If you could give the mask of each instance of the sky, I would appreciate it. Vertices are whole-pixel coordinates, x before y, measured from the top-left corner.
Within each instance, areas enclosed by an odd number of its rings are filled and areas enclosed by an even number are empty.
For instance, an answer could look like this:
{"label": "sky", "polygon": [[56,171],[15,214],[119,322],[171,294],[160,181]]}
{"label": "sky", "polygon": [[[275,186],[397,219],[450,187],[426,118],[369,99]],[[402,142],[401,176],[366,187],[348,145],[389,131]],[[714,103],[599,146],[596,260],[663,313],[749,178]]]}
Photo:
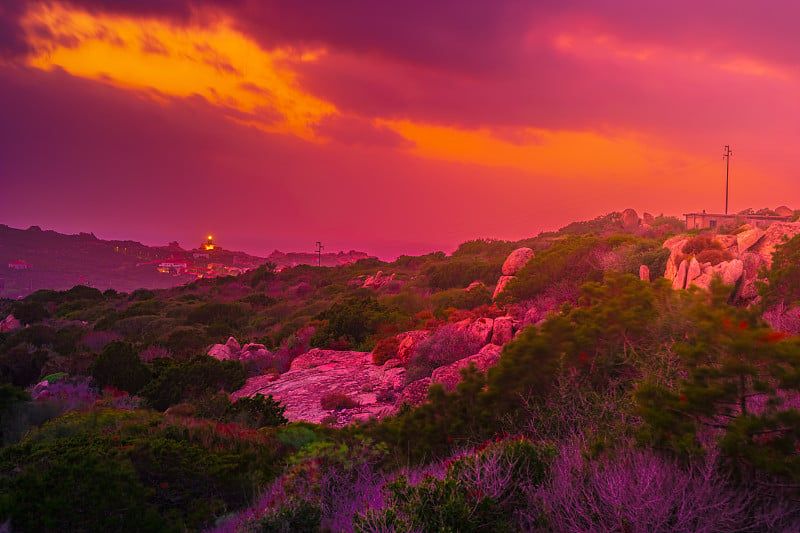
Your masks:
{"label": "sky", "polygon": [[19,228],[35,225],[65,233],[91,232],[101,239],[131,239],[158,246],[177,240],[185,249],[197,246],[210,233],[222,247],[267,256],[272,250],[313,251],[318,240],[331,252],[356,249],[386,258],[455,249],[460,242],[480,238],[516,240],[623,209],[678,216],[694,211],[724,212],[726,168],[722,149],[730,145],[729,211],[785,205],[800,209],[797,147],[800,134],[800,40],[796,38],[800,4],[792,1],[488,0],[77,0],[58,2],[3,0],[0,4],[0,223]]}

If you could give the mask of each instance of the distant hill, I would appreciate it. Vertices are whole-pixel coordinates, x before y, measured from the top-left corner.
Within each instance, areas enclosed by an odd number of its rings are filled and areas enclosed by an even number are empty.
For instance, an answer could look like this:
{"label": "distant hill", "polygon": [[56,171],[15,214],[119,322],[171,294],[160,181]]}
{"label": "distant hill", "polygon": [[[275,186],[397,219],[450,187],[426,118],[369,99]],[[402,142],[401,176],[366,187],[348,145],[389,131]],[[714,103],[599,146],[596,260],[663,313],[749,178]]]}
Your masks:
{"label": "distant hill", "polygon": [[[226,250],[218,246],[210,251],[200,249],[184,250],[174,242],[162,247],[151,247],[135,241],[101,240],[91,233],[67,235],[33,226],[25,230],[13,228],[0,224],[0,298],[18,298],[40,289],[65,290],[79,284],[93,287],[103,290],[112,289],[122,292],[129,292],[141,288],[153,289],[174,287],[198,278],[240,273],[268,262],[274,263],[279,267],[289,267],[301,264],[317,264],[318,256],[312,253],[283,253],[276,250],[267,258],[250,255],[244,252]],[[333,266],[350,263],[370,256],[362,252],[351,251],[321,254],[322,266]],[[166,269],[159,270],[159,265],[169,262],[180,266]]]}

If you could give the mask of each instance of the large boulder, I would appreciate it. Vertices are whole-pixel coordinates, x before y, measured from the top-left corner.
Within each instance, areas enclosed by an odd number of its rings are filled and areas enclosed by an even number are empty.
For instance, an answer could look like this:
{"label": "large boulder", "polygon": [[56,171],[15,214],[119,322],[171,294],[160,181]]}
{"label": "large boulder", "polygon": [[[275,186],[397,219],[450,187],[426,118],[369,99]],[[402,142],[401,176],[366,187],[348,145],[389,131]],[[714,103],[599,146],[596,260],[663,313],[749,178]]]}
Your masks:
{"label": "large boulder", "polygon": [[761,239],[765,234],[764,230],[757,228],[751,228],[737,234],[737,243],[739,254],[747,251]]}
{"label": "large boulder", "polygon": [[630,231],[636,229],[639,225],[639,218],[637,212],[631,208],[627,208],[622,212],[621,221],[623,229]]}
{"label": "large boulder", "polygon": [[677,259],[682,253],[682,249],[688,241],[688,238],[684,236],[677,236],[666,240],[662,246],[670,250],[670,255],[667,261],[664,277],[670,280],[673,280],[678,271],[679,265]]}
{"label": "large boulder", "polygon": [[522,247],[511,252],[505,261],[502,266],[502,274],[505,276],[513,276],[527,264],[535,255],[533,250],[526,247]]}
{"label": "large boulder", "polygon": [[645,281],[650,281],[650,270],[648,266],[646,265],[640,265],[639,272],[639,274],[640,280]]}
{"label": "large boulder", "polygon": [[495,290],[493,294],[493,299],[495,299],[503,292],[510,281],[516,279],[516,276],[501,276],[498,280]]}
{"label": "large boulder", "polygon": [[655,217],[651,214],[647,212],[644,212],[642,216],[642,223],[651,226],[653,225],[655,221]]}
{"label": "large boulder", "polygon": [[441,383],[444,387],[446,391],[451,392],[455,391],[457,385],[461,380],[460,370],[474,363],[479,371],[484,372],[489,368],[497,364],[501,354],[502,348],[496,345],[488,344],[481,349],[479,353],[459,360],[447,365],[435,369],[431,377],[431,381],[435,383]]}
{"label": "large boulder", "polygon": [[748,300],[758,297],[758,292],[756,282],[759,270],[766,264],[765,258],[756,253],[748,252],[740,255],[740,259],[743,263],[742,267],[743,271],[741,278],[742,278],[738,291],[737,298]]}
{"label": "large boulder", "polygon": [[406,403],[412,406],[417,406],[422,404],[426,400],[429,388],[432,381],[430,377],[426,377],[409,383],[402,391],[399,398],[399,404]]}
{"label": "large boulder", "polygon": [[9,314],[6,318],[0,321],[0,332],[7,332],[21,327],[21,322],[12,315],[14,314]]}
{"label": "large boulder", "polygon": [[513,318],[509,316],[504,316],[494,319],[491,341],[492,344],[501,346],[510,341],[513,337]]}
{"label": "large boulder", "polygon": [[677,290],[679,289],[683,289],[686,287],[686,283],[688,267],[688,263],[686,259],[682,260],[674,277],[672,284],[672,288]]}
{"label": "large boulder", "polygon": [[493,319],[485,317],[483,317],[476,319],[467,319],[457,322],[456,325],[458,331],[466,332],[482,345],[488,344],[491,339],[493,331]]}
{"label": "large boulder", "polygon": [[228,345],[224,344],[213,344],[209,349],[207,353],[210,356],[215,358],[219,360],[223,360],[232,359],[234,356],[234,354]]}
{"label": "large boulder", "polygon": [[734,259],[730,261],[720,263],[716,268],[719,272],[722,278],[722,282],[728,285],[733,285],[737,283],[742,276],[744,269],[744,264],[742,260],[738,259]]}
{"label": "large boulder", "polygon": [[424,330],[416,330],[414,331],[410,331],[397,335],[398,341],[397,358],[401,360],[403,363],[407,363],[418,343],[430,336],[431,332]]}
{"label": "large boulder", "polygon": [[692,257],[690,261],[687,269],[686,278],[686,286],[690,285],[692,281],[698,278],[703,272],[701,266],[696,258]]}
{"label": "large boulder", "polygon": [[786,217],[794,215],[794,211],[788,207],[784,205],[780,206],[775,209],[775,213],[780,216],[786,216]]}
{"label": "large boulder", "polygon": [[772,255],[777,247],[796,235],[800,233],[800,223],[773,223],[767,230],[763,232],[763,237],[752,250],[756,252],[764,259],[768,268],[770,268],[772,263]]}
{"label": "large boulder", "polygon": [[227,339],[226,346],[230,347],[230,349],[232,353],[237,353],[241,351],[241,346],[237,340],[232,336]]}

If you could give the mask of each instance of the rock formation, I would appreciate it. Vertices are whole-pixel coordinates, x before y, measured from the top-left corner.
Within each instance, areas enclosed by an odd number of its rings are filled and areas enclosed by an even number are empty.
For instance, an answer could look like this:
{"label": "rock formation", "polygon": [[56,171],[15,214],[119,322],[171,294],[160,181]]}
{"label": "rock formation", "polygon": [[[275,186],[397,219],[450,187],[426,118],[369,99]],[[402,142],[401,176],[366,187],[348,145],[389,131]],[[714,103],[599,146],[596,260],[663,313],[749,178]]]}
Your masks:
{"label": "rock formation", "polygon": [[14,314],[9,314],[6,318],[0,321],[0,332],[7,332],[21,327],[21,322],[12,315]]}
{"label": "rock formation", "polygon": [[624,230],[629,231],[636,229],[639,225],[639,218],[637,212],[631,208],[627,208],[622,212],[621,219],[622,226]]}
{"label": "rock formation", "polygon": [[[285,416],[291,421],[303,420],[318,423],[332,414],[337,414],[337,425],[365,418],[385,416],[395,411],[396,396],[404,387],[405,370],[397,360],[391,360],[380,366],[373,365],[369,352],[359,352],[314,349],[299,356],[291,363],[290,370],[276,379],[269,376],[259,376],[248,379],[243,388],[231,394],[233,400],[258,394],[271,395],[286,407]],[[355,401],[358,407],[338,413],[323,409],[319,400],[328,393],[345,394]]]}
{"label": "rock formation", "polygon": [[534,251],[528,247],[519,248],[510,253],[502,266],[502,274],[505,276],[513,276],[527,264],[534,256]]}
{"label": "rock formation", "polygon": [[524,246],[515,250],[508,256],[502,266],[502,275],[498,281],[492,299],[496,299],[499,294],[502,293],[509,282],[514,279],[516,274],[533,258],[535,254],[533,250]]}
{"label": "rock formation", "polygon": [[690,239],[683,234],[666,240],[662,246],[671,252],[663,276],[672,281],[673,289],[683,289],[693,286],[708,290],[714,277],[719,276],[725,284],[734,286],[733,299],[750,300],[758,296],[756,282],[759,270],[763,267],[770,267],[775,249],[782,243],[800,233],[800,223],[775,222],[765,229],[743,226],[736,235],[715,235],[712,241],[724,251],[732,255],[733,259],[716,264],[706,263],[699,263],[695,257],[684,257],[683,248]]}
{"label": "rock formation", "polygon": [[472,364],[476,366],[479,371],[484,372],[496,364],[499,360],[502,348],[492,344],[487,344],[476,354],[459,360],[447,365],[438,368],[433,371],[431,378],[432,383],[441,383],[444,387],[446,391],[451,392],[455,391],[457,385],[461,380],[460,370]]}

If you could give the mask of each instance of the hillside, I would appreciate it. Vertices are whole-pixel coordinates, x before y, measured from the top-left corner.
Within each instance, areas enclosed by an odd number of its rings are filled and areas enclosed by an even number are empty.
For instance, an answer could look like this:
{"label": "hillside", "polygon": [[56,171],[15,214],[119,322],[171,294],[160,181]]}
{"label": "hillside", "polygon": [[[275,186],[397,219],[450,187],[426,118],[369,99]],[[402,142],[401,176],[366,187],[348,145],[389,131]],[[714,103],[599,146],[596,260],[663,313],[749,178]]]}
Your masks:
{"label": "hillside", "polygon": [[[162,289],[177,286],[200,277],[236,274],[269,262],[283,268],[304,264],[318,264],[318,255],[310,253],[283,253],[276,250],[267,259],[215,246],[213,250],[195,249],[184,250],[176,243],[161,247],[150,247],[134,241],[101,240],[89,233],[67,235],[33,226],[26,230],[16,229],[0,224],[0,297],[17,298],[41,289],[65,290],[77,285],[91,286],[102,290],[112,289],[122,292],[130,292],[139,288]],[[333,266],[346,264],[369,257],[366,253],[352,251],[321,254],[322,265]],[[159,272],[159,263],[181,261],[187,262],[187,267],[178,271]],[[8,266],[13,262],[26,267],[17,269]]]}
{"label": "hillside", "polygon": [[115,293],[79,285],[65,291],[39,290],[21,300],[0,300],[0,363],[1,378],[0,521],[10,519],[13,530],[413,531],[797,531],[800,521],[800,222],[779,222],[763,229],[736,221],[727,226],[688,231],[672,217],[645,217],[627,209],[518,241],[480,240],[465,242],[450,256],[441,252],[384,262],[370,257],[340,266],[299,265],[280,269],[268,263],[238,275],[197,280],[167,289]]}

